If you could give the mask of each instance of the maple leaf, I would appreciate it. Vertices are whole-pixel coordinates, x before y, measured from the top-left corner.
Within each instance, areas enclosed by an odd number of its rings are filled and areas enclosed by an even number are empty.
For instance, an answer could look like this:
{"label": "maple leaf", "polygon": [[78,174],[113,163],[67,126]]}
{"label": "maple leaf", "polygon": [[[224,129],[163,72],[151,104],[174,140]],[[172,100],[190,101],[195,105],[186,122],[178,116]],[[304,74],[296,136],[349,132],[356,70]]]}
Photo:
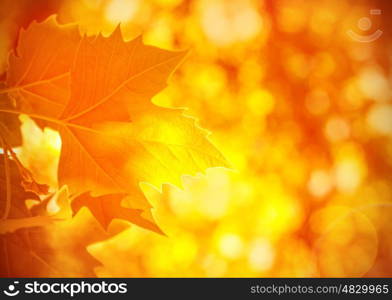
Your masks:
{"label": "maple leaf", "polygon": [[96,197],[92,197],[88,192],[75,198],[72,202],[72,211],[77,212],[83,207],[88,207],[91,212],[106,230],[114,218],[125,220],[160,234],[163,234],[159,227],[154,223],[141,216],[144,210],[138,209],[134,209],[123,207],[121,204],[122,200],[128,195],[124,194],[113,194]]}
{"label": "maple leaf", "polygon": [[94,268],[101,264],[87,252],[86,247],[91,244],[108,238],[108,236],[94,218],[87,210],[83,210],[74,217],[66,221],[59,222],[55,222],[51,224],[35,224],[35,226],[20,228],[13,233],[0,234],[0,277],[46,277],[50,276],[63,277],[95,277]]}
{"label": "maple leaf", "polygon": [[[100,263],[88,253],[86,248],[89,244],[106,239],[108,235],[102,230],[96,220],[85,210],[78,213],[75,217],[71,218],[71,211],[67,188],[63,187],[54,195],[45,199],[29,209],[21,204],[24,197],[13,199],[20,200],[20,209],[13,208],[17,213],[18,218],[9,219],[0,221],[0,277],[41,277],[54,276],[58,277],[75,276],[89,277],[95,276],[94,269]],[[9,216],[15,216],[14,212]]]}
{"label": "maple leaf", "polygon": [[[35,193],[25,191],[21,184],[22,178],[16,163],[4,155],[0,155],[0,170],[5,171],[7,175],[0,177],[0,205],[2,214],[2,218],[0,222],[0,276],[12,276],[19,272],[21,260],[31,259],[31,255],[27,255],[19,257],[20,251],[25,251],[29,254],[27,249],[30,244],[30,238],[28,232],[30,229],[35,230],[35,227],[46,223],[47,219],[41,218],[34,218],[25,205],[25,201],[29,199],[38,201],[39,199]],[[17,268],[19,270],[14,272]]]}
{"label": "maple leaf", "polygon": [[[48,192],[50,186],[36,182],[31,172],[26,168],[21,163],[11,147],[7,139],[9,136],[7,128],[0,123],[0,140],[3,152],[6,154],[3,156],[5,173],[6,183],[7,186],[7,180],[11,180],[11,175],[7,173],[9,173],[9,161],[11,157],[14,163],[17,167],[18,170],[21,177],[19,184],[23,187],[25,191],[29,191],[34,193],[37,195],[46,195]],[[11,193],[11,189],[7,187],[5,191]]]}
{"label": "maple leaf", "polygon": [[[140,37],[125,43],[119,27],[107,38],[100,35],[95,37],[83,37],[76,48],[73,27],[53,29],[53,22],[49,20],[41,24],[34,24],[21,36],[19,54],[18,58],[11,56],[7,81],[11,97],[17,91],[23,104],[19,112],[27,114],[33,118],[51,122],[57,125],[62,139],[62,147],[59,168],[59,183],[68,185],[72,194],[83,194],[90,191],[93,197],[111,194],[129,194],[133,199],[122,205],[135,209],[149,209],[149,205],[139,187],[140,182],[147,182],[159,187],[164,183],[180,184],[181,176],[187,174],[193,175],[210,167],[227,166],[226,160],[207,138],[207,133],[197,126],[194,119],[184,116],[182,110],[159,107],[151,103],[151,98],[166,86],[168,77],[183,59],[186,53],[168,51],[143,44]],[[37,36],[42,36],[44,32],[49,36],[45,41],[44,46],[37,44]],[[66,45],[54,43],[66,33],[68,38]],[[91,200],[85,203],[97,216],[97,211]],[[111,218],[125,215],[112,211],[105,214]],[[61,92],[53,98],[53,85]],[[55,61],[65,55],[58,68]],[[70,76],[66,75],[67,65],[71,68]],[[67,78],[71,83],[71,89],[67,91]],[[141,223],[134,218],[132,222],[143,227]],[[74,56],[72,67],[69,60]]]}
{"label": "maple leaf", "polygon": [[[8,219],[4,218],[0,220],[0,234],[11,233],[15,232],[20,229],[26,228],[47,226],[53,224],[53,222],[64,219],[69,219],[72,214],[71,209],[68,203],[68,192],[65,186],[56,193],[47,197],[42,201],[33,194],[28,192],[26,192],[21,195],[12,198],[12,204],[14,207],[17,203],[22,209],[22,213],[17,218],[11,213]],[[17,188],[21,189],[22,185]]]}
{"label": "maple leaf", "polygon": [[28,26],[33,20],[42,21],[52,14],[61,7],[63,0],[54,1],[50,0],[20,0],[16,1],[12,0],[0,0],[0,17],[1,21],[0,26],[0,43],[1,47],[0,56],[0,80],[4,79],[6,68],[6,60],[9,50],[13,49],[17,44],[18,36],[21,28],[27,28]]}
{"label": "maple leaf", "polygon": [[[13,219],[26,217],[30,216],[26,207],[25,206],[25,200],[30,199],[35,200],[39,200],[38,196],[34,193],[25,190],[22,186],[22,178],[20,175],[19,170],[16,163],[8,158],[7,158],[5,154],[0,154],[0,172],[6,175],[0,177],[0,212],[3,220],[9,218]],[[10,197],[7,197],[8,192]]]}
{"label": "maple leaf", "polygon": [[34,113],[46,116],[57,117],[63,110],[69,98],[70,93],[69,84],[69,73],[71,65],[73,61],[80,38],[77,27],[73,25],[59,26],[56,21],[54,15],[42,23],[33,22],[26,31],[22,29],[19,35],[19,40],[16,52],[12,52],[9,57],[9,66],[5,83],[7,87],[3,92],[7,92],[8,96],[14,100],[18,108],[27,114]]}

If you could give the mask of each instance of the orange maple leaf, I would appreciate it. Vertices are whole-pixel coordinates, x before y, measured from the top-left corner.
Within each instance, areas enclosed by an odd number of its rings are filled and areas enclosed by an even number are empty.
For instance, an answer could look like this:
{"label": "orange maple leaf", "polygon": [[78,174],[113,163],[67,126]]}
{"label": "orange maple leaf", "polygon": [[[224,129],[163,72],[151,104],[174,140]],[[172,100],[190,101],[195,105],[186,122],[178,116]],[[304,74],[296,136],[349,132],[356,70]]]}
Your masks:
{"label": "orange maple leaf", "polygon": [[[183,115],[182,110],[159,107],[151,103],[150,98],[160,91],[166,86],[167,78],[184,58],[186,52],[174,52],[144,45],[140,37],[125,43],[119,27],[107,38],[100,35],[93,37],[83,37],[76,47],[75,27],[59,27],[50,19],[40,24],[34,24],[22,35],[18,49],[19,58],[11,56],[7,81],[9,95],[22,103],[19,110],[12,111],[27,114],[33,118],[56,124],[62,138],[62,146],[59,169],[59,185],[68,185],[72,194],[81,194],[90,192],[93,197],[111,194],[129,194],[133,199],[123,205],[131,208],[148,210],[150,207],[139,187],[140,182],[147,182],[159,187],[164,183],[180,184],[180,176],[186,174],[193,175],[210,167],[227,166],[226,160],[207,138],[207,133],[197,126],[194,119]],[[95,205],[91,200],[83,203],[96,213]],[[113,211],[105,215],[113,217],[125,216]],[[125,218],[143,227],[141,220]],[[61,39],[65,34],[67,38],[65,44]],[[39,41],[45,34],[44,45]],[[58,96],[53,89],[60,90]],[[71,82],[68,90],[67,80]],[[150,214],[147,219],[153,220]]]}
{"label": "orange maple leaf", "polygon": [[35,20],[27,30],[22,29],[19,36],[19,40],[16,52],[12,52],[9,57],[9,68],[7,72],[6,83],[7,88],[3,91],[7,92],[10,98],[14,99],[17,108],[27,114],[37,114],[49,117],[58,117],[63,110],[70,96],[69,80],[70,76],[70,69],[80,40],[80,36],[76,25],[59,26],[53,16],[42,23],[37,23]]}
{"label": "orange maple leaf", "polygon": [[[109,234],[103,230],[100,225],[87,210],[80,211],[72,218],[69,204],[68,191],[66,187],[61,188],[56,194],[41,201],[34,200],[35,204],[32,208],[28,208],[25,203],[25,199],[36,199],[34,194],[24,192],[22,187],[17,184],[19,180],[14,180],[12,204],[8,219],[0,220],[0,277],[46,277],[50,276],[63,277],[73,276],[88,277],[95,277],[94,268],[99,266],[99,262],[87,252],[86,246],[108,238]],[[16,166],[11,163],[13,179],[20,179]],[[52,204],[57,210],[53,211],[53,206],[49,209]],[[3,204],[2,198],[0,196],[0,204]]]}
{"label": "orange maple leaf", "polygon": [[72,210],[76,213],[83,207],[88,207],[91,212],[104,228],[107,229],[113,219],[120,219],[125,220],[160,234],[163,234],[160,228],[154,223],[142,217],[143,210],[139,209],[134,209],[123,207],[121,204],[122,200],[128,195],[124,194],[112,194],[96,197],[92,197],[89,193],[85,193],[75,198],[72,202]]}

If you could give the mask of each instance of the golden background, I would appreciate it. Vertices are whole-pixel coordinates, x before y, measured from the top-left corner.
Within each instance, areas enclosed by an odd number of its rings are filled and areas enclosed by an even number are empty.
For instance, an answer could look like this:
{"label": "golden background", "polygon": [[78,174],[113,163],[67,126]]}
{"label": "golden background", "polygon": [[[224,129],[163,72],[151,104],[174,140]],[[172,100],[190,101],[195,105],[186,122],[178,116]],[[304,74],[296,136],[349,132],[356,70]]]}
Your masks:
{"label": "golden background", "polygon": [[[391,13],[383,2],[338,0],[326,1],[281,0],[271,1],[229,0],[150,0],[68,0],[64,1],[2,1],[9,8],[3,14],[0,27],[2,37],[0,51],[1,70],[5,71],[7,52],[14,42],[19,25],[25,23],[29,15],[39,16],[47,11],[57,14],[60,23],[78,22],[83,33],[90,35],[102,32],[108,36],[119,23],[125,37],[129,40],[141,33],[145,43],[170,50],[190,49],[188,57],[171,78],[166,89],[152,99],[155,104],[172,107],[188,107],[187,114],[198,118],[200,126],[212,132],[211,139],[232,164],[233,170],[214,168],[197,177],[183,176],[183,187],[164,185],[161,192],[145,183],[143,189],[154,207],[153,214],[167,237],[133,226],[108,240],[88,246],[88,251],[104,265],[95,270],[99,276],[163,277],[168,276],[226,277],[259,276],[392,276],[392,184],[391,180],[392,158],[392,45],[387,20]],[[18,152],[22,161],[33,170],[39,180],[56,186],[56,171],[61,142],[57,133],[49,128],[42,132],[30,119],[22,117],[22,128],[25,146]],[[361,35],[370,34],[378,29],[385,31],[380,38],[370,43],[354,41],[346,32],[351,29]],[[357,21],[368,16],[373,26],[364,32]],[[382,9],[381,15],[369,16],[369,9]]]}

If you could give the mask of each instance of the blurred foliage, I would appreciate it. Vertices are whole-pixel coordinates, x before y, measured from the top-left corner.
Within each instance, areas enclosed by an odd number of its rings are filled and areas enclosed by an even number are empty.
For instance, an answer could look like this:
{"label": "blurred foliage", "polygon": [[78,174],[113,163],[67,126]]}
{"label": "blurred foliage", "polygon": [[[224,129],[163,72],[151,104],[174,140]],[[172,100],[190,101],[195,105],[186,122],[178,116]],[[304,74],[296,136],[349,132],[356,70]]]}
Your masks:
{"label": "blurred foliage", "polygon": [[[187,113],[198,118],[201,125],[213,132],[211,139],[231,162],[234,170],[212,169],[197,177],[183,176],[183,187],[164,185],[161,191],[144,183],[144,191],[155,208],[153,214],[167,238],[133,226],[108,240],[90,245],[87,250],[103,265],[95,270],[99,276],[369,276],[392,276],[392,234],[390,222],[392,215],[392,93],[391,52],[392,42],[387,26],[388,13],[383,2],[337,0],[329,1],[284,0],[268,1],[236,0],[149,0],[62,0],[58,12],[59,22],[78,22],[84,33],[91,35],[101,32],[108,36],[119,24],[126,38],[131,39],[142,32],[146,43],[166,49],[191,49],[189,57],[171,79],[169,87],[152,99],[157,105],[189,108]],[[42,181],[55,186],[56,164],[52,162],[58,157],[61,142],[55,131],[47,129],[43,132],[25,117],[22,127],[24,146],[17,151],[23,163],[30,166]],[[379,39],[370,43],[361,43],[351,39],[346,32],[351,29],[361,35],[371,34],[378,28],[386,31]],[[366,31],[361,30],[356,23],[365,16],[370,17],[373,26]],[[383,8],[381,15],[370,16],[369,9]],[[1,53],[5,52],[10,43],[2,42]],[[34,146],[35,152],[25,150]],[[13,40],[11,32],[6,39]]]}

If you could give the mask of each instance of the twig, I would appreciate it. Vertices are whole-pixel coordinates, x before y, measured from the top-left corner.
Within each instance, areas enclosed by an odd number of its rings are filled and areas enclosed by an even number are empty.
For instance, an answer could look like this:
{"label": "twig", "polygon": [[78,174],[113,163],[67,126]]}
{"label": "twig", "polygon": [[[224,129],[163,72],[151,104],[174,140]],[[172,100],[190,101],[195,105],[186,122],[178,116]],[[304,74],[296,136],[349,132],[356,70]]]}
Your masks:
{"label": "twig", "polygon": [[9,162],[8,151],[8,147],[7,147],[3,137],[4,136],[0,136],[1,144],[4,152],[3,156],[4,162],[4,166],[6,185],[6,199],[4,211],[2,216],[1,219],[7,219],[10,212],[11,206],[11,180]]}

